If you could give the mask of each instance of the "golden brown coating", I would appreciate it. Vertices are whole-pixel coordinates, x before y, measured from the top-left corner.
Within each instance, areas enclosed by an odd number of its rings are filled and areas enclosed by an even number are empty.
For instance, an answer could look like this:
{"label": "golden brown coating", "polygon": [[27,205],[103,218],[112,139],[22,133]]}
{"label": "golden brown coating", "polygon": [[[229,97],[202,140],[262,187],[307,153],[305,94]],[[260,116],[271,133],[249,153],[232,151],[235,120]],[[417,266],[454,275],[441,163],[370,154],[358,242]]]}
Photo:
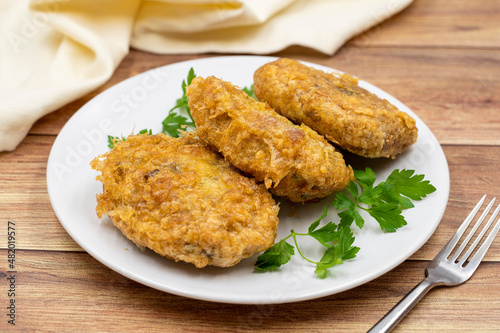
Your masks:
{"label": "golden brown coating", "polygon": [[386,100],[379,97],[358,86],[357,80],[346,74],[338,76],[324,72],[302,64],[296,60],[281,58],[259,68],[254,75],[254,91],[259,100],[265,101],[279,113],[298,124],[304,123],[341,147],[361,156],[373,158],[380,157],[386,157],[393,158],[409,146],[416,142],[418,132],[413,118],[398,109]]}
{"label": "golden brown coating", "polygon": [[209,265],[224,267],[233,266],[243,259],[267,249],[274,243],[278,225],[278,208],[269,192],[261,185],[243,175],[192,133],[177,139],[162,134],[129,136],[126,140],[117,144],[115,148],[93,160],[91,166],[102,173],[96,178],[103,183],[103,193],[97,195],[97,216],[108,215],[125,236],[142,248],[147,247],[168,258],[193,263],[197,268]]}
{"label": "golden brown coating", "polygon": [[297,126],[278,114],[266,104],[257,101],[232,84],[213,77],[203,78],[197,76],[186,90],[192,115],[200,135],[218,149],[230,163],[265,184],[275,195],[288,197],[293,202],[303,202],[323,198],[346,187],[353,176],[352,168],[347,167],[341,154],[322,137],[305,125]]}

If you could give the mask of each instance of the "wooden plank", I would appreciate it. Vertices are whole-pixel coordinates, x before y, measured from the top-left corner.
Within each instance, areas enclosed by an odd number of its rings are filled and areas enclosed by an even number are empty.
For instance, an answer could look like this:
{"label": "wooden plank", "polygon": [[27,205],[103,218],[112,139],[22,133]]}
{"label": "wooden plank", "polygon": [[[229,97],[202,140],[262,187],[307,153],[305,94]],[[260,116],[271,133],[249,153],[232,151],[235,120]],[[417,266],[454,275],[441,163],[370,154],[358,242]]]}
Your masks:
{"label": "wooden plank", "polygon": [[[464,220],[477,201],[485,194],[489,194],[489,199],[500,196],[500,184],[498,180],[500,177],[500,171],[497,166],[499,162],[496,156],[500,154],[500,147],[468,147],[444,146],[443,148],[449,165],[450,173],[450,192],[448,205],[443,216],[443,218],[435,232],[422,248],[411,257],[413,259],[429,259],[434,257],[437,253],[448,241],[453,235]],[[484,260],[500,260],[500,236],[499,234],[487,254]]]}
{"label": "wooden plank", "polygon": [[[45,177],[47,158],[55,136],[76,110],[102,91],[127,78],[152,68],[175,62],[215,55],[155,55],[132,50],[105,85],[42,119],[32,128],[31,133],[15,152],[0,154],[0,259],[0,319],[0,331],[149,331],[153,332],[320,331],[365,332],[423,278],[426,264],[449,239],[475,202],[484,193],[495,195],[500,193],[498,165],[500,161],[500,97],[494,93],[500,89],[500,77],[497,73],[500,63],[500,3],[496,0],[472,1],[416,0],[408,9],[352,40],[334,56],[329,57],[299,48],[276,54],[314,62],[342,70],[360,77],[385,90],[409,106],[430,127],[442,145],[449,163],[451,180],[450,199],[442,221],[429,241],[407,261],[385,275],[360,287],[339,294],[294,304],[250,305],[232,305],[193,300],[155,290],[130,280],[107,268],[82,250],[65,231],[54,214],[47,194]],[[498,236],[477,272],[469,282],[454,288],[442,288],[431,291],[397,328],[395,332],[463,331],[480,332],[500,332],[500,236]],[[16,327],[8,326],[6,314],[8,282],[2,275],[7,272],[6,225],[8,220],[16,222],[16,270]]]}
{"label": "wooden plank", "polygon": [[[80,247],[75,243],[60,224],[51,207],[46,188],[45,172],[46,166],[46,157],[53,142],[53,136],[36,136],[30,135],[15,152],[3,153],[0,158],[0,190],[0,222],[5,223],[10,220],[17,223],[19,238],[18,247],[24,249],[34,249],[72,251],[81,251]],[[429,240],[412,258],[417,259],[431,259],[436,253],[448,240],[467,215],[474,203],[484,194],[500,195],[500,184],[497,180],[500,176],[498,168],[500,164],[500,147],[468,146],[443,146],[450,167],[451,179],[450,199],[442,221],[434,234]],[[486,260],[500,260],[500,236],[486,256]],[[0,237],[0,248],[6,248],[6,237]],[[0,236],[4,233],[4,228],[0,228]]]}
{"label": "wooden plank", "polygon": [[46,171],[48,155],[54,141],[55,137],[51,136],[39,136],[29,135],[14,152],[0,152],[0,248],[6,248],[6,226],[8,221],[16,222],[16,230],[18,235],[17,244],[18,248],[31,249],[44,249],[49,250],[64,249],[70,251],[81,250],[60,224],[51,206],[47,191],[46,180]]}
{"label": "wooden plank", "polygon": [[[500,325],[500,301],[492,292],[498,283],[498,277],[490,276],[500,267],[499,262],[482,264],[468,282],[457,287],[448,288],[444,287],[432,290],[409,314],[394,331],[399,332],[434,332],[441,331],[445,332],[454,331],[487,332],[499,331]],[[412,287],[424,277],[422,272],[426,265],[425,262],[406,262],[395,270],[374,282],[381,282],[380,288],[388,292],[383,300],[391,299],[390,304],[383,302],[384,313],[390,310],[395,303],[410,291]],[[401,290],[394,286],[404,285]],[[399,280],[402,282],[395,282],[391,279]],[[414,269],[413,264],[420,266]],[[411,280],[410,286],[406,283]]]}
{"label": "wooden plank", "polygon": [[[18,251],[18,264],[16,278],[17,330],[64,331],[143,331],[158,332],[167,329],[176,332],[292,331],[366,331],[424,277],[425,261],[408,261],[381,277],[360,287],[338,294],[310,301],[288,304],[252,305],[233,305],[194,300],[173,295],[149,288],[126,278],[112,271],[84,253],[41,252],[37,251]],[[478,271],[470,281],[460,287],[438,289],[430,293],[401,324],[395,332],[428,332],[440,329],[478,332],[482,329],[500,330],[500,300],[496,297],[500,292],[500,263],[483,263]],[[457,320],[455,313],[458,309],[462,315],[467,312],[468,320]],[[3,279],[0,283],[0,292],[4,295],[7,285]],[[0,298],[0,309],[6,309],[6,298]],[[0,331],[9,327],[3,318],[0,322]],[[0,257],[5,257],[7,251],[1,250]],[[433,320],[437,316],[439,321]]]}
{"label": "wooden plank", "polygon": [[[401,12],[369,30],[352,39],[349,44],[367,47],[378,46],[419,46],[426,47],[430,46],[441,48],[445,47],[472,48],[500,48],[500,24],[500,2],[493,0],[472,1],[464,0],[455,0],[451,3],[445,0],[415,0],[411,5]],[[390,4],[386,11],[391,11]]]}
{"label": "wooden plank", "polygon": [[[298,54],[293,55],[278,53],[277,56],[286,55],[332,67],[355,75],[383,89],[410,107],[431,129],[442,144],[491,145],[500,145],[500,96],[494,92],[500,90],[500,76],[495,74],[500,66],[500,52],[492,50],[397,48],[362,48],[350,46],[343,48],[336,56],[320,58],[316,55]],[[47,134],[56,135],[72,114],[94,96],[120,81],[148,69],[174,62],[195,58],[195,56],[163,56],[147,54],[137,51],[131,51],[110,81],[105,86],[43,118],[32,127],[31,134]]]}

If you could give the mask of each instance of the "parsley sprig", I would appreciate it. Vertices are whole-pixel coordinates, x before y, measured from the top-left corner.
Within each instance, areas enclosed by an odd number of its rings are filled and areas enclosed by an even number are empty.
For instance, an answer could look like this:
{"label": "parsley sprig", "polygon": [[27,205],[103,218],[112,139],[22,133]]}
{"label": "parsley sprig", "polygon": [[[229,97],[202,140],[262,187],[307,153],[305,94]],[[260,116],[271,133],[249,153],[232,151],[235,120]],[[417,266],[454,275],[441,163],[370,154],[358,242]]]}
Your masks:
{"label": "parsley sprig", "polygon": [[[179,131],[184,131],[190,128],[197,128],[192,117],[188,103],[188,98],[186,94],[186,87],[190,85],[192,81],[196,76],[193,68],[191,68],[188,73],[186,80],[183,80],[181,87],[183,92],[182,96],[176,100],[176,104],[169,112],[167,117],[162,121],[163,128],[162,132],[173,137],[179,137]],[[254,93],[253,84],[249,87],[243,87],[242,90],[250,96],[257,99]]]}
{"label": "parsley sprig", "polygon": [[[337,193],[332,205],[337,209],[340,220],[339,224],[330,222],[318,229],[321,221],[326,218],[328,211],[328,206],[324,207],[322,215],[309,226],[307,233],[297,233],[292,229],[288,235],[259,256],[255,265],[256,269],[262,271],[274,270],[287,263],[295,253],[295,248],[301,257],[316,266],[315,274],[320,278],[325,278],[328,274],[328,269],[336,265],[342,264],[344,260],[353,259],[360,249],[353,245],[355,239],[351,227],[354,222],[359,228],[363,227],[365,222],[359,211],[365,211],[378,222],[382,230],[386,232],[393,232],[407,224],[402,212],[405,209],[414,207],[412,200],[420,200],[437,189],[424,179],[424,175],[414,174],[415,170],[394,170],[385,181],[375,186],[376,176],[372,169],[368,168],[354,171],[355,180],[350,182],[345,191]],[[300,249],[296,236],[308,236],[317,240],[325,249],[322,258],[318,261],[307,258]],[[289,238],[293,239],[295,247],[287,242]]]}
{"label": "parsley sprig", "polygon": [[[125,141],[126,139],[127,138],[122,136],[120,137],[116,137],[109,135],[108,136],[108,147],[111,149],[113,149],[118,142]],[[152,135],[152,130],[150,129],[144,129],[140,131],[139,130],[138,134],[145,134]]]}
{"label": "parsley sprig", "polygon": [[[195,129],[196,126],[191,114],[191,111],[188,104],[188,98],[186,94],[186,87],[190,85],[192,81],[196,76],[194,69],[191,67],[185,80],[183,80],[181,86],[183,94],[180,98],[176,99],[176,103],[174,107],[170,109],[166,118],[162,122],[162,132],[176,138],[180,136],[180,131],[185,131],[189,128]],[[116,137],[108,135],[108,148],[113,149],[116,143],[126,139],[123,137]],[[249,87],[243,87],[242,90],[250,96],[257,99],[254,93],[253,84]],[[137,134],[147,133],[151,135],[151,130],[144,129]]]}
{"label": "parsley sprig", "polygon": [[258,99],[255,94],[254,91],[254,86],[253,84],[249,87],[243,87],[241,90],[251,97],[257,100],[258,100]]}
{"label": "parsley sprig", "polygon": [[412,200],[420,200],[436,190],[434,186],[428,181],[424,180],[424,175],[414,174],[415,170],[402,170],[396,169],[389,175],[386,181],[382,182],[375,186],[376,176],[372,169],[367,167],[365,170],[355,170],[354,174],[357,182],[351,181],[346,189],[348,194],[341,192],[336,195],[333,206],[339,210],[340,226],[351,226],[353,222],[361,229],[365,222],[359,211],[365,211],[377,221],[384,232],[393,232],[407,224],[402,214],[402,210],[414,207]]}
{"label": "parsley sprig", "polygon": [[[186,93],[186,88],[196,76],[193,67],[188,71],[187,79],[182,81],[181,87],[183,92],[182,96],[176,100],[176,104],[169,112],[166,118],[162,122],[163,127],[161,132],[174,137],[179,137],[179,130],[185,131],[188,127],[195,128],[195,124],[191,116],[190,109],[188,105],[188,99]],[[127,139],[123,136],[119,137],[108,135],[108,148],[113,149],[117,142],[125,141]],[[137,133],[140,134],[145,134],[152,135],[152,129],[143,129]],[[187,117],[181,114],[181,112],[187,114]],[[179,109],[178,113],[173,111]]]}
{"label": "parsley sprig", "polygon": [[[191,115],[189,106],[188,105],[188,99],[186,93],[186,87],[190,85],[192,81],[196,76],[193,67],[188,71],[187,79],[182,81],[181,87],[183,92],[182,96],[176,100],[176,104],[173,108],[169,110],[168,116],[162,121],[163,128],[162,132],[169,135],[173,137],[179,137],[179,130],[185,131],[188,127],[194,128],[196,127],[195,123]],[[183,116],[181,113],[187,114]],[[178,109],[175,113],[174,111]]]}
{"label": "parsley sprig", "polygon": [[[328,268],[341,264],[346,260],[354,258],[359,250],[359,248],[352,245],[354,241],[353,233],[348,226],[339,226],[331,222],[318,229],[320,223],[327,215],[329,209],[325,206],[323,210],[323,214],[315,221],[310,226],[307,233],[297,233],[292,229],[289,235],[274,245],[258,257],[255,266],[257,270],[265,271],[275,269],[289,262],[296,247],[297,251],[304,260],[316,265],[315,273],[320,278],[324,278],[327,276]],[[301,250],[297,238],[300,236],[311,236],[326,248],[321,259],[316,261],[306,257]],[[292,237],[295,247],[286,242]]]}

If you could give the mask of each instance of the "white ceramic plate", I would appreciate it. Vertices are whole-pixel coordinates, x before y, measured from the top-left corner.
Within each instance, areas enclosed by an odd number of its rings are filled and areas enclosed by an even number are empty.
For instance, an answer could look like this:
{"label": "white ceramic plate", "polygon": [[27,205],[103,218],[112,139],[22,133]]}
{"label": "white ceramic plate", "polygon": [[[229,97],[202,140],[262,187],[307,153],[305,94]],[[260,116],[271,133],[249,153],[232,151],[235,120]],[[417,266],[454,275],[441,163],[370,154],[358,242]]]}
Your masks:
{"label": "white ceramic plate", "polygon": [[[298,258],[292,257],[292,261],[276,272],[256,273],[253,267],[257,256],[245,260],[231,268],[212,267],[197,269],[191,264],[170,261],[148,250],[143,252],[121,234],[108,218],[99,219],[95,213],[96,194],[102,191],[102,184],[94,180],[97,174],[88,164],[96,156],[107,151],[107,135],[125,135],[150,127],[155,134],[161,131],[161,122],[182,94],[181,84],[192,66],[199,77],[213,75],[242,87],[253,84],[253,73],[258,67],[276,58],[256,56],[231,56],[209,58],[178,63],[151,70],[123,81],[97,96],[81,108],[64,126],[53,145],[48,161],[47,174],[48,191],[53,208],[62,225],[77,243],[100,262],[119,273],[142,284],[167,292],[192,298],[228,303],[267,304],[300,301],[338,293],[360,285],[376,278],[400,264],[421,247],[432,234],[439,223],[447,203],[449,191],[449,173],[446,158],[438,142],[427,126],[407,107],[390,95],[361,80],[360,85],[390,102],[416,119],[419,132],[418,142],[395,160],[368,160],[360,159],[354,162],[374,168],[380,180],[385,179],[393,169],[413,169],[424,175],[438,190],[424,200],[415,203],[415,207],[404,212],[408,225],[394,233],[382,233],[376,222],[368,217],[362,231],[353,226],[356,239],[355,244],[361,248],[356,258],[331,269],[331,276],[325,279],[315,277],[314,266]],[[331,203],[332,197],[316,204],[296,205],[297,214],[291,217],[289,204],[282,202],[278,240],[289,233],[290,228],[306,232],[309,224],[321,215],[323,205]],[[307,240],[303,240],[302,249],[312,256],[319,255],[318,248]],[[332,206],[329,216],[330,220],[339,221]],[[307,64],[333,73],[333,69],[313,64]]]}

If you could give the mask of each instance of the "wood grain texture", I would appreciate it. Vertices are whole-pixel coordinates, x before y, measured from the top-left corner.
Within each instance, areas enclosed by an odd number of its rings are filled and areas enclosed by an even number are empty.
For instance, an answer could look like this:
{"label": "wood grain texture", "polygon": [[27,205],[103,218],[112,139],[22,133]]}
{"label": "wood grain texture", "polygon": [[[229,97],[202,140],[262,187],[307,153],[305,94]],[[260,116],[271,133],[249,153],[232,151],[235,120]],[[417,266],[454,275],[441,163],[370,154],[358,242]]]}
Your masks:
{"label": "wood grain texture", "polygon": [[[415,0],[411,5],[401,12],[351,40],[350,44],[361,45],[365,47],[378,46],[411,46],[445,48],[480,48],[484,49],[495,48],[500,48],[500,24],[500,2],[493,0],[472,1],[464,0],[455,0],[451,2],[444,0]],[[390,1],[386,11],[391,12]]]}
{"label": "wood grain texture", "polygon": [[[17,320],[15,328],[7,324],[6,314],[8,282],[4,277],[0,278],[0,331],[41,332],[79,332],[83,331],[124,332],[281,332],[365,332],[423,278],[425,267],[453,234],[475,203],[483,194],[500,195],[500,98],[498,94],[500,90],[500,3],[496,0],[472,1],[416,0],[407,9],[350,41],[332,57],[299,47],[291,47],[274,55],[313,62],[353,74],[383,89],[410,107],[430,128],[441,144],[448,160],[451,184],[449,202],[441,222],[432,236],[411,258],[381,277],[352,290],[311,301],[290,304],[250,305],[233,305],[194,300],[158,291],[128,279],[104,266],[81,249],[60,224],[50,204],[46,186],[47,159],[56,135],[75,112],[95,96],[121,81],[150,69],[180,61],[217,56],[213,54],[191,55],[157,55],[131,50],[108,82],[101,87],[39,120],[31,129],[30,134],[14,152],[0,153],[0,276],[7,273],[7,222],[16,222],[16,288]],[[466,283],[458,287],[436,289],[430,292],[397,327],[394,332],[500,332],[500,236],[498,236],[475,275]]]}
{"label": "wood grain texture", "polygon": [[[500,91],[500,75],[496,75],[500,66],[500,52],[493,50],[400,48],[364,48],[348,46],[341,49],[338,54],[330,58],[313,55],[279,53],[275,56],[288,56],[338,69],[354,75],[375,85],[384,90],[404,103],[418,115],[434,133],[441,144],[453,144],[496,145],[500,144],[500,96],[494,92]],[[198,58],[194,56],[165,56],[148,54],[138,51],[131,51],[108,83],[94,92],[46,116],[37,122],[31,130],[30,134],[56,135],[68,119],[82,106],[97,94],[133,75],[174,62]]]}
{"label": "wood grain texture", "polygon": [[[0,159],[0,167],[3,171],[0,175],[0,200],[0,220],[5,224],[7,220],[18,222],[20,237],[18,243],[18,248],[35,250],[80,251],[82,250],[67,233],[59,222],[53,211],[47,192],[45,171],[47,156],[54,139],[52,136],[40,136],[30,135],[17,150],[11,153],[4,153]],[[429,240],[411,259],[430,260],[453,234],[472,208],[474,203],[484,194],[494,195],[500,193],[500,183],[496,180],[500,178],[500,147],[478,146],[459,146],[452,145],[443,147],[450,169],[450,199],[442,220],[435,233]],[[485,260],[493,260],[500,261],[500,237],[492,246],[492,250],[487,254]],[[0,248],[5,248],[6,238],[0,237]],[[0,228],[0,235],[5,232],[5,228]],[[16,162],[22,160],[22,165]]]}
{"label": "wood grain texture", "polygon": [[[497,181],[500,177],[500,171],[497,166],[500,161],[497,161],[497,157],[500,153],[500,147],[470,146],[443,146],[450,170],[450,191],[448,204],[443,217],[436,231],[421,249],[412,256],[412,259],[431,259],[446,243],[450,239],[467,216],[469,212],[484,194],[488,194],[490,199],[500,194],[500,182]],[[491,249],[486,255],[485,260],[491,260],[500,261],[500,236],[492,245]]]}
{"label": "wood grain texture", "polygon": [[66,232],[59,222],[52,208],[47,191],[46,176],[47,159],[55,137],[29,135],[14,152],[0,152],[0,248],[6,248],[6,230],[7,221],[15,222],[18,234],[17,247],[27,249],[62,250],[72,251],[81,249]]}
{"label": "wood grain texture", "polygon": [[[179,332],[294,331],[337,331],[362,332],[368,329],[418,282],[424,277],[425,261],[407,261],[389,273],[365,285],[345,292],[311,301],[287,304],[253,305],[233,305],[194,300],[151,289],[117,274],[84,253],[32,251],[19,251],[17,273],[18,329],[62,332],[81,331],[131,332],[138,331],[160,332],[164,331]],[[466,284],[458,287],[436,289],[429,294],[400,325],[395,332],[426,332],[440,330],[481,331],[500,329],[500,317],[496,315],[500,309],[500,299],[490,296],[500,294],[500,265],[484,262],[474,277]],[[477,329],[474,322],[458,320],[464,315],[481,317],[485,322]],[[4,293],[7,284],[0,282],[0,292]],[[0,330],[8,327],[4,321],[0,321]],[[0,257],[5,257],[5,251],[0,251]],[[440,321],[435,320],[436,311],[439,315]],[[482,313],[486,307],[489,313]]]}

